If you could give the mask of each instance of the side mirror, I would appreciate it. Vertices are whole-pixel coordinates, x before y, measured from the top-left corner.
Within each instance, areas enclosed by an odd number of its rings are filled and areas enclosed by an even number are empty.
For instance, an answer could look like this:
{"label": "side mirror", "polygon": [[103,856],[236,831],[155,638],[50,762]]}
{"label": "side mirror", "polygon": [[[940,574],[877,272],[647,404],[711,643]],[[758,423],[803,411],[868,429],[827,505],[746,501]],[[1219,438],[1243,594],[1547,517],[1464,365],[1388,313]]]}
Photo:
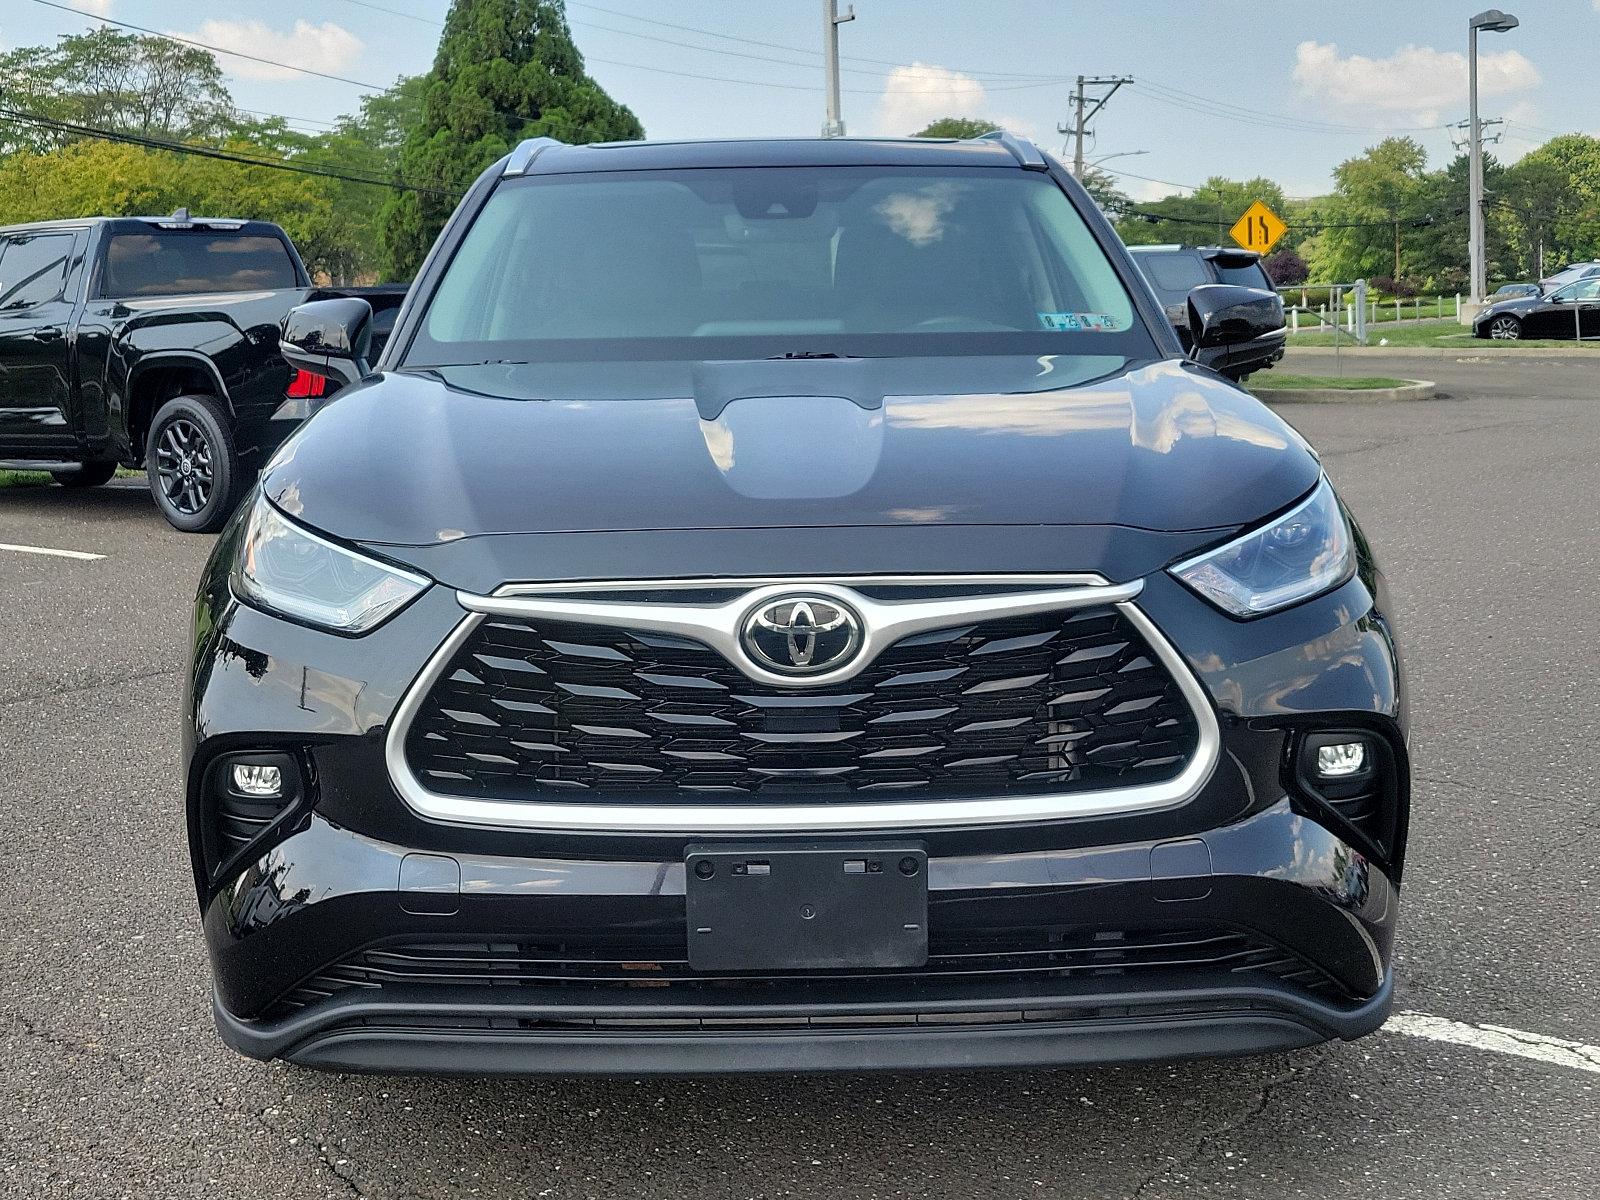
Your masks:
{"label": "side mirror", "polygon": [[1269,336],[1286,329],[1282,299],[1274,292],[1227,284],[1210,284],[1196,287],[1189,293],[1187,304],[1189,325],[1196,359],[1209,365],[1222,355],[1205,355],[1205,350],[1224,351],[1228,348]]}
{"label": "side mirror", "polygon": [[282,322],[279,343],[280,353],[291,366],[345,385],[353,384],[368,375],[373,313],[370,303],[361,298],[344,297],[310,302],[291,309]]}

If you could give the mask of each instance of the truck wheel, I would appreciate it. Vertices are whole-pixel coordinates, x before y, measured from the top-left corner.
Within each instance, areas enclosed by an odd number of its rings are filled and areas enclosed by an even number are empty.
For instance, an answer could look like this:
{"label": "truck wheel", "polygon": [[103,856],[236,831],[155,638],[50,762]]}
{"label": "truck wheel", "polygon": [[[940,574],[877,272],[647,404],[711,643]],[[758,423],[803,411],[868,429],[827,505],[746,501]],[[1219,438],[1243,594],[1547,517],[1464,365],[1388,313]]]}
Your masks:
{"label": "truck wheel", "polygon": [[113,462],[92,462],[83,464],[75,468],[51,471],[50,474],[57,484],[67,488],[88,488],[102,485],[114,476],[117,464]]}
{"label": "truck wheel", "polygon": [[159,509],[171,525],[184,532],[213,533],[224,525],[241,495],[243,472],[235,453],[229,418],[219,401],[207,395],[176,396],[163,404],[154,417],[147,440],[145,460],[150,489]]}

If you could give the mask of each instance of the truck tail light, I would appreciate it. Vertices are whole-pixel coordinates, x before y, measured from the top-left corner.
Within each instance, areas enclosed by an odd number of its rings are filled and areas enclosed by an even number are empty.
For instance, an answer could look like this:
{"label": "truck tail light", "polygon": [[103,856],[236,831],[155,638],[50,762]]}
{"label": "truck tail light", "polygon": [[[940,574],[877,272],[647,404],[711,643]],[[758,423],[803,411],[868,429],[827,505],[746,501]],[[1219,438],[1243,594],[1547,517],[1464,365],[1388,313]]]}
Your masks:
{"label": "truck tail light", "polygon": [[300,368],[292,378],[285,393],[286,398],[294,399],[323,397],[327,382],[324,376],[316,375]]}

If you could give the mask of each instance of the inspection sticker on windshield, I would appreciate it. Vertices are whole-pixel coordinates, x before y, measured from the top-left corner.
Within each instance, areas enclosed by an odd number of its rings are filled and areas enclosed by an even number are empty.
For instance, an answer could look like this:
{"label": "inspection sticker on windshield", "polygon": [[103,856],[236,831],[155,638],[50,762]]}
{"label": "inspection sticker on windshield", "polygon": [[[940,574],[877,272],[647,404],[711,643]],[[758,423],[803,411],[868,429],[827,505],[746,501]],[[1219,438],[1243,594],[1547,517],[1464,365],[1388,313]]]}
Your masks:
{"label": "inspection sticker on windshield", "polygon": [[1043,327],[1048,330],[1059,331],[1115,331],[1120,325],[1113,315],[1100,313],[1041,312],[1037,314]]}

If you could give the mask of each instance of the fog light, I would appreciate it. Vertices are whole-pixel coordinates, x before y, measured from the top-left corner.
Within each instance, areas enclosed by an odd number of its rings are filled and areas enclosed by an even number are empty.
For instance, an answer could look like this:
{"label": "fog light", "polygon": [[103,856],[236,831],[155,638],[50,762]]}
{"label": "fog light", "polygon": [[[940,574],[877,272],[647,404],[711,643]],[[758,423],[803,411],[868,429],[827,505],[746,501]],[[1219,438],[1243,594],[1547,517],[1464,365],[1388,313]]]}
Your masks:
{"label": "fog light", "polygon": [[232,766],[232,784],[235,791],[242,795],[261,798],[276,798],[282,795],[282,773],[280,767],[273,765],[238,763]]}
{"label": "fog light", "polygon": [[1345,779],[1361,774],[1366,767],[1366,746],[1362,741],[1323,744],[1316,748],[1316,770],[1319,777],[1325,779]]}

